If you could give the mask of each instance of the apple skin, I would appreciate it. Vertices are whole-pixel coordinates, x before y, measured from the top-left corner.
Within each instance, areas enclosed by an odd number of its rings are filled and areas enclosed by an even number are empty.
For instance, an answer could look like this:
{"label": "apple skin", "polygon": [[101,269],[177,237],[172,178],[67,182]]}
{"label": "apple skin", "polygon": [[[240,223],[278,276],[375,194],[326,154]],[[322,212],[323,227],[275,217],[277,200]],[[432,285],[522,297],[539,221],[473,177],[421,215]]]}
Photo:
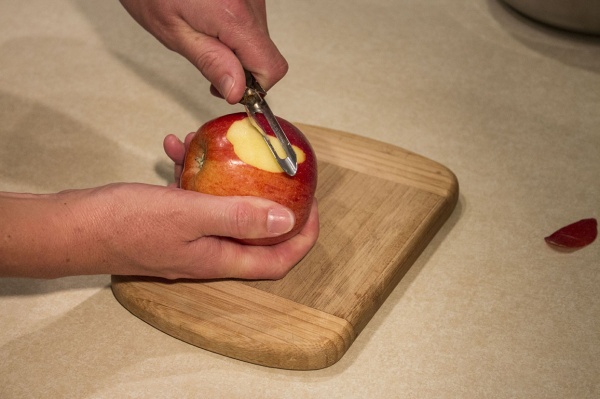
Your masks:
{"label": "apple skin", "polygon": [[[180,180],[181,188],[218,196],[254,196],[268,199],[288,207],[295,214],[295,224],[291,231],[280,236],[255,239],[236,240],[243,243],[254,245],[273,245],[284,241],[296,235],[306,223],[310,213],[317,184],[317,160],[311,145],[300,130],[284,119],[277,117],[281,127],[292,145],[298,147],[305,155],[304,161],[298,164],[296,176],[289,176],[284,172],[276,173],[258,168],[242,161],[234,150],[234,146],[226,136],[233,123],[248,117],[245,113],[235,113],[219,117],[203,124],[195,134],[187,150],[182,174]],[[257,114],[261,125],[267,135],[276,137],[262,114]]]}

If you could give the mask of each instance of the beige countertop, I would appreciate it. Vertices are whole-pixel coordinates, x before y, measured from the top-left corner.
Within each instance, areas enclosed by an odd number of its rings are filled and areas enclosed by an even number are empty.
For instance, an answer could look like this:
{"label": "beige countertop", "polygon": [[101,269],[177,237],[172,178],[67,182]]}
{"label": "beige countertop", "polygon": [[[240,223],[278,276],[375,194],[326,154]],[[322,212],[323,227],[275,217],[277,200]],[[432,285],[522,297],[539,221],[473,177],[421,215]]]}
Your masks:
{"label": "beige countertop", "polygon": [[[493,0],[385,1],[269,1],[270,33],[291,65],[289,73],[270,93],[270,106],[284,119],[356,133],[400,146],[444,164],[457,175],[462,192],[455,212],[340,361],[327,369],[303,372],[265,368],[220,356],[171,338],[134,317],[115,300],[109,288],[110,276],[74,277],[54,280],[0,279],[0,398],[212,398],[412,397],[417,398],[591,398],[600,396],[600,241],[573,253],[554,252],[542,239],[560,227],[584,218],[600,218],[600,38],[575,35],[535,25]],[[183,135],[218,115],[241,110],[212,97],[202,76],[180,56],[165,49],[130,18],[117,1],[34,0],[0,2],[0,190],[41,193],[127,180],[165,185],[171,177],[171,166],[162,149],[162,138],[168,133]]]}

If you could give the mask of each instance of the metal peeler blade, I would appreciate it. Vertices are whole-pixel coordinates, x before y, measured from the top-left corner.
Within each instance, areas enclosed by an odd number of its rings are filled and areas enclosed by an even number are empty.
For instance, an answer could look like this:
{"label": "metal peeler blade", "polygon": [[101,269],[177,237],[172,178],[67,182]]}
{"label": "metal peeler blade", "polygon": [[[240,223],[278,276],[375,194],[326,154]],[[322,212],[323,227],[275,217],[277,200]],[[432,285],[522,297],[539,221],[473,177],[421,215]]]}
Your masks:
{"label": "metal peeler blade", "polygon": [[[292,146],[276,118],[263,98],[267,93],[260,85],[249,71],[245,71],[246,79],[246,90],[240,104],[244,105],[247,113],[252,123],[262,135],[271,152],[282,169],[290,176],[294,176],[297,171],[297,161],[296,154]],[[256,112],[264,115],[266,120],[285,151],[286,157],[282,158],[277,154],[266,134],[264,129],[256,116]]]}

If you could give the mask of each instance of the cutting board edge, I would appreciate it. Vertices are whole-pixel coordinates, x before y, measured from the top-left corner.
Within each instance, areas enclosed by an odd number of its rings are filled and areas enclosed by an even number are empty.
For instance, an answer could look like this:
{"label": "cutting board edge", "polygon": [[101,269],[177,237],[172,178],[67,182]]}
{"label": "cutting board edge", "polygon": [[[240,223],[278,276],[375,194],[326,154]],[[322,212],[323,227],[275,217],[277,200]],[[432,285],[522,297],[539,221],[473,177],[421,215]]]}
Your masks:
{"label": "cutting board edge", "polygon": [[[335,164],[354,171],[404,184],[413,187],[444,197],[451,197],[458,194],[458,179],[451,169],[436,161],[398,146],[356,134],[308,124],[297,123],[297,125],[309,140],[318,160]],[[348,156],[348,145],[356,146],[357,142],[363,150],[363,157],[352,159]],[[393,173],[394,170],[400,170],[401,174]]]}
{"label": "cutting board edge", "polygon": [[[227,292],[239,291],[243,293],[240,297],[246,307],[251,299],[253,289],[258,299],[257,305],[264,306],[265,297],[272,296],[273,300],[269,302],[271,309],[283,315],[292,315],[299,312],[304,323],[302,330],[293,330],[299,327],[291,323],[284,326],[288,331],[290,338],[286,340],[261,332],[262,325],[261,320],[248,319],[248,324],[254,324],[256,329],[242,327],[237,335],[231,335],[231,325],[219,324],[230,320],[215,315],[215,323],[207,323],[208,317],[196,317],[179,313],[176,317],[164,317],[164,311],[174,312],[165,301],[154,301],[148,290],[150,285],[194,284],[136,276],[122,276],[112,275],[111,280],[112,293],[120,304],[139,319],[167,334],[182,341],[209,351],[243,361],[268,367],[295,370],[314,370],[329,367],[341,359],[354,341],[357,335],[348,321],[326,313],[242,284],[235,281],[195,282],[204,286],[211,285],[216,288],[227,286]],[[259,335],[262,342],[258,345],[252,345],[254,339],[246,334],[252,331]],[[243,317],[250,318],[257,316],[256,311],[245,312]],[[171,320],[186,320],[190,321],[186,323],[175,323]],[[244,341],[251,344],[245,346],[239,344]],[[296,340],[295,336],[304,337]]]}
{"label": "cutting board edge", "polygon": [[357,336],[360,334],[392,292],[417,260],[452,214],[458,202],[458,192],[450,197],[441,197],[440,202],[440,206],[432,213],[428,219],[434,221],[433,223],[425,223],[421,224],[426,228],[420,233],[421,240],[415,239],[410,241],[419,243],[402,258],[397,260],[396,266],[388,276],[381,275],[379,280],[381,288],[372,301],[373,303],[371,312],[363,311],[355,311],[350,315],[342,317],[352,325]]}

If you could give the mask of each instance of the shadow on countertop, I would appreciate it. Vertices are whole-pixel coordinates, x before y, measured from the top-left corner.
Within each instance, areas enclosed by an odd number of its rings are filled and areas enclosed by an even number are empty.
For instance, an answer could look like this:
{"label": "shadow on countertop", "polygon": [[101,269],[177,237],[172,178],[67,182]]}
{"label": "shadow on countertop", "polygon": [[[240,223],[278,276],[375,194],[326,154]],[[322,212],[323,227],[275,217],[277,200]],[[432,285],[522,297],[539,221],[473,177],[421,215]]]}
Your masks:
{"label": "shadow on countertop", "polygon": [[[114,300],[111,290],[107,288],[99,291],[66,313],[31,332],[13,339],[0,346],[0,397],[6,398],[29,397],[90,397],[106,391],[116,390],[121,393],[130,384],[141,381],[149,381],[159,376],[163,378],[175,375],[205,372],[210,365],[202,361],[207,357],[197,356],[199,349],[167,336],[131,315]],[[208,354],[218,364],[233,361],[217,355]],[[178,363],[178,367],[173,367],[173,360],[165,362],[166,358],[180,358],[188,361]],[[199,386],[205,383],[204,378],[197,378]]]}
{"label": "shadow on countertop", "polygon": [[164,47],[158,40],[145,30],[133,19],[119,2],[92,2],[80,0],[71,0],[74,5],[88,21],[112,55],[124,65],[147,82],[151,86],[168,95],[188,112],[200,121],[206,121],[222,114],[232,112],[229,104],[224,101],[216,98],[209,93],[209,83],[193,65],[182,56]]}
{"label": "shadow on countertop", "polygon": [[11,296],[31,296],[47,294],[62,291],[86,289],[97,289],[106,287],[110,285],[110,276],[102,275],[91,275],[89,276],[76,276],[44,280],[46,279],[16,278],[0,278],[0,298]]}
{"label": "shadow on countertop", "polygon": [[573,32],[553,27],[533,20],[515,10],[500,0],[486,0],[487,7],[491,15],[506,32],[527,47],[542,55],[556,60],[564,64],[583,69],[596,73],[600,73],[600,36]]}
{"label": "shadow on countertop", "polygon": [[85,124],[60,111],[40,102],[12,94],[0,92],[0,139],[4,143],[0,148],[0,176],[2,180],[16,185],[22,182],[27,186],[35,188],[37,193],[47,193],[70,189],[84,188],[104,185],[118,179],[124,180],[128,175],[122,171],[131,159],[131,155],[119,147],[117,143],[104,137],[91,126]]}

